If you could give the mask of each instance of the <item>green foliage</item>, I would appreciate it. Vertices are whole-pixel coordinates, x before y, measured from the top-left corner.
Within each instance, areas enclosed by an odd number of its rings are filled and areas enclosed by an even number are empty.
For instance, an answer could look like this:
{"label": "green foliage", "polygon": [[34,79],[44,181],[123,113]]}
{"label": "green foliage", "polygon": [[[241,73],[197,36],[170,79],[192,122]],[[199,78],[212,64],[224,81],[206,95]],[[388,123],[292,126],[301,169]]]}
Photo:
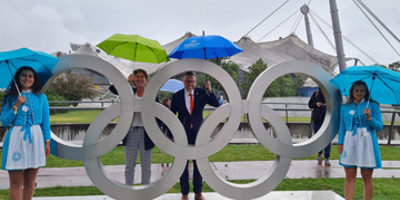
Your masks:
{"label": "green foliage", "polygon": [[[54,90],[50,89],[46,91],[46,95],[48,99],[48,101],[66,101],[68,100],[64,97],[56,93]],[[67,103],[53,103],[49,105],[53,107],[65,107],[70,105]],[[59,113],[66,113],[69,111],[67,110],[50,110],[50,115],[51,115]]]}
{"label": "green foliage", "polygon": [[[78,75],[79,74],[66,73],[55,79],[54,82],[50,85],[49,89],[53,90],[58,94],[64,97],[69,100],[80,100],[83,98],[92,98],[95,96],[95,92],[92,90],[93,86],[90,78],[89,78],[85,75],[82,74]],[[74,104],[75,107],[78,104]]]}
{"label": "green foliage", "polygon": [[2,101],[4,96],[5,96],[6,92],[5,89],[4,91],[0,91],[0,105],[2,105]]}
{"label": "green foliage", "polygon": [[[197,77],[197,86],[200,87],[204,87],[205,85],[205,80],[207,79],[210,81],[213,91],[217,93],[219,96],[222,95],[225,97],[227,96],[225,91],[221,84],[215,79],[213,77],[203,74],[199,74]],[[238,85],[239,67],[237,64],[232,61],[227,61],[229,62],[225,62],[221,63],[222,62],[216,63],[216,64],[221,66],[232,78],[235,82],[237,86]]]}
{"label": "green foliage", "polygon": [[169,98],[171,100],[173,94],[172,92],[160,91],[158,94],[159,100],[161,104],[161,101],[165,98]]}
{"label": "green foliage", "polygon": [[245,76],[245,83],[244,83],[241,85],[244,91],[243,96],[243,98],[246,98],[248,94],[250,88],[252,84],[259,75],[268,67],[266,63],[265,64],[261,58],[258,60],[253,64],[249,67],[249,74],[248,72]]}
{"label": "green foliage", "polygon": [[285,75],[280,77],[271,83],[263,97],[282,97],[297,96],[298,94],[298,88],[302,86],[304,82],[300,76],[298,76],[292,77],[291,75],[287,74]]}
{"label": "green foliage", "polygon": [[[297,96],[298,90],[304,83],[303,79],[298,75],[286,74],[273,81],[267,89],[263,96],[266,97],[280,97]],[[243,97],[246,98],[250,88],[253,83],[258,76],[267,68],[267,63],[266,65],[261,58],[255,62],[249,69],[249,73],[245,75],[246,80],[244,84],[242,84],[242,88],[244,89],[244,93]]]}

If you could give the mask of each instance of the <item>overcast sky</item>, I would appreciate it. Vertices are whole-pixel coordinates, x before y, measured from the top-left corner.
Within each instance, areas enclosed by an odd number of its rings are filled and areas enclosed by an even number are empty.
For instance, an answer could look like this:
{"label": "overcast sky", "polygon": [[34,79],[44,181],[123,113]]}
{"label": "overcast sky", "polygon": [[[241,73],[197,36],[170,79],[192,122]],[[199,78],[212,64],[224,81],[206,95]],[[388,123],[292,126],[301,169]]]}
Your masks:
{"label": "overcast sky", "polygon": [[[287,0],[142,0],[115,0],[111,1],[89,0],[0,0],[0,25],[1,29],[0,40],[0,51],[6,51],[24,47],[49,53],[57,51],[69,52],[71,43],[84,43],[89,42],[95,45],[115,33],[134,34],[157,40],[163,45],[184,35],[187,30],[199,36],[204,29],[207,35],[220,35],[232,41],[237,41],[262,20]],[[399,56],[379,34],[356,6],[352,0],[337,0],[342,31],[343,35],[350,39],[368,54],[381,64],[387,64],[400,60]],[[302,5],[309,2],[309,0],[291,0],[256,29],[249,34],[252,40],[256,42],[293,13],[299,11],[293,17],[266,37],[261,41],[269,41],[288,36],[300,14],[299,10]],[[393,32],[400,38],[400,0],[362,0]],[[328,53],[336,55],[316,25],[311,21],[314,47]],[[329,0],[311,0],[310,9],[331,24]],[[367,66],[375,63],[344,41],[346,57],[359,57]],[[307,41],[304,22],[302,20],[295,32],[302,40]],[[400,44],[381,27],[382,32],[386,35],[395,48],[400,52]],[[333,32],[323,24],[319,22],[328,37],[333,41]]]}

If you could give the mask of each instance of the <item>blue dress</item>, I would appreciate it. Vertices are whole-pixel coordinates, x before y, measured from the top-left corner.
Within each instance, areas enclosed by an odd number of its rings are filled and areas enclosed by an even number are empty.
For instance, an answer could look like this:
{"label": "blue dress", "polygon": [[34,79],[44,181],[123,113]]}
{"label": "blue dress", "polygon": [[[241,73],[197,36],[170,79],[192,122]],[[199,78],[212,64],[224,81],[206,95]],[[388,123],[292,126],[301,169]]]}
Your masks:
{"label": "blue dress", "polygon": [[368,121],[363,113],[368,103],[363,100],[360,104],[354,102],[341,105],[340,120],[339,135],[338,144],[343,144],[343,152],[340,156],[339,164],[345,167],[355,167],[375,169],[378,168],[382,168],[381,159],[378,141],[375,131],[381,131],[383,127],[381,112],[378,104],[374,102],[370,102],[368,106],[371,111],[372,120]]}
{"label": "blue dress", "polygon": [[16,98],[11,99],[11,104],[8,102],[2,105],[1,119],[2,125],[6,127],[12,125],[5,137],[3,145],[1,169],[10,171],[11,170],[22,170],[32,168],[38,168],[46,165],[45,147],[45,140],[51,140],[50,130],[49,109],[48,100],[44,94],[34,94],[29,90],[27,91],[22,91],[21,95],[25,96],[27,103],[20,105],[16,114],[12,109],[12,106],[16,103]]}

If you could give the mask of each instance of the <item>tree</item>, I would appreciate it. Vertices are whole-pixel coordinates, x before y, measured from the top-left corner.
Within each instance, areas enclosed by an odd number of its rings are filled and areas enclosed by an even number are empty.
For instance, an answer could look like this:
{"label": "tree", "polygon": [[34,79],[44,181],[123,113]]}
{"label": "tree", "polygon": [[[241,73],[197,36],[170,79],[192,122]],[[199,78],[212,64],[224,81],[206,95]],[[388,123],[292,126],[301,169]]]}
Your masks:
{"label": "tree", "polygon": [[[205,83],[205,80],[208,79],[211,83],[213,90],[214,91],[219,95],[221,95],[226,97],[226,93],[223,88],[221,84],[215,79],[209,76],[204,74],[201,74],[197,76],[197,86],[202,87],[204,87]],[[227,61],[229,62],[223,62],[215,63],[221,66],[232,78],[235,82],[237,86],[238,85],[239,67],[237,64],[232,61]]]}
{"label": "tree", "polygon": [[[298,88],[302,86],[304,83],[303,79],[298,75],[289,74],[285,74],[274,81],[270,84],[263,96],[266,97],[278,97],[297,96],[298,92]],[[256,78],[267,68],[267,63],[266,65],[261,58],[254,63],[254,64],[249,67],[249,73],[245,75],[246,80],[244,84],[242,84],[242,88],[244,89],[244,93],[243,97],[246,98],[248,94],[250,88]]]}
{"label": "tree", "polygon": [[297,96],[298,94],[298,88],[302,86],[305,83],[299,75],[295,76],[295,75],[286,74],[286,75],[280,77],[271,83],[263,97],[282,97]]}
{"label": "tree", "polygon": [[[52,101],[58,101],[58,102],[62,101],[66,101],[68,100],[64,97],[58,94],[53,90],[52,89],[48,89],[46,92],[46,95],[49,102]],[[51,103],[50,106],[53,107],[66,107],[70,105],[67,103]],[[66,113],[70,110],[52,110],[54,109],[50,110],[50,115],[61,113]]]}
{"label": "tree", "polygon": [[266,69],[267,69],[267,65],[261,58],[258,60],[253,64],[249,67],[249,74],[248,72],[245,76],[245,83],[244,83],[241,85],[244,91],[243,96],[243,98],[246,98],[248,94],[250,88],[255,79]]}
{"label": "tree", "polygon": [[[80,100],[84,98],[92,98],[95,96],[95,92],[92,90],[93,86],[90,78],[89,78],[85,75],[82,74],[78,75],[79,74],[66,73],[55,79],[51,85],[50,85],[49,89],[69,100]],[[78,104],[74,104],[75,107]]]}

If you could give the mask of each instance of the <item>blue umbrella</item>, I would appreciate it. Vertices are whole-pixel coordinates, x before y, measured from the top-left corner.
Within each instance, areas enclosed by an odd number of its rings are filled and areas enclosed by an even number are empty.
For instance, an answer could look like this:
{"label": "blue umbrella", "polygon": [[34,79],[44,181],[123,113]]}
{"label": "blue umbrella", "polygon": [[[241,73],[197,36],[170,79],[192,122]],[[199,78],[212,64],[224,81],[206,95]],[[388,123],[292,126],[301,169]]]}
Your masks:
{"label": "blue umbrella", "polygon": [[40,51],[35,51],[25,48],[13,50],[12,51],[0,52],[0,88],[7,88],[12,80],[13,76],[20,67],[25,66],[29,66],[33,68],[37,73],[42,84],[46,81],[51,77],[51,72],[53,68],[58,61],[58,58],[55,57]]}
{"label": "blue umbrella", "polygon": [[169,79],[161,88],[160,90],[162,91],[171,92],[175,93],[177,91],[185,87],[184,86],[184,85],[182,81],[174,79]]}
{"label": "blue umbrella", "polygon": [[239,46],[232,42],[220,36],[207,35],[205,36],[192,37],[185,40],[171,51],[169,55],[170,58],[182,59],[187,58],[212,59],[215,58],[229,57],[234,55],[243,51]]}
{"label": "blue umbrella", "polygon": [[370,98],[371,98],[383,104],[400,104],[400,73],[385,68],[380,66],[354,66],[348,68],[344,70],[338,75],[330,81],[332,84],[340,90],[342,95],[349,96],[350,89],[353,83],[358,80],[362,80],[368,85],[370,93]]}

